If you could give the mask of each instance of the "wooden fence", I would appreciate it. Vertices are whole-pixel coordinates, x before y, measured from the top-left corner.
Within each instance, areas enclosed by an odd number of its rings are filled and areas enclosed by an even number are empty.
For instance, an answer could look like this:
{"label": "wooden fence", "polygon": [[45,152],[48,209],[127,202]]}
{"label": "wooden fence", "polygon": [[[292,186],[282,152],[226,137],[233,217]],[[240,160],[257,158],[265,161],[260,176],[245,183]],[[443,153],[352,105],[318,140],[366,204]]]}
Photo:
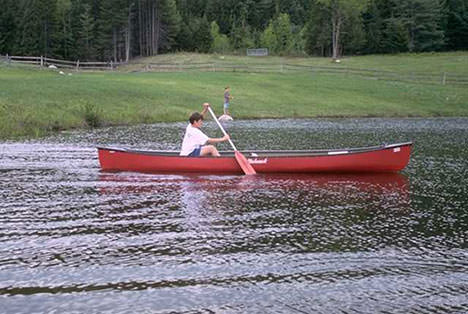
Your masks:
{"label": "wooden fence", "polygon": [[224,62],[202,63],[131,63],[97,62],[68,61],[42,57],[0,56],[0,60],[7,63],[15,63],[32,64],[47,67],[52,65],[58,68],[64,68],[78,70],[113,70],[118,67],[128,65],[124,70],[134,71],[157,72],[186,72],[190,71],[205,72],[237,72],[260,73],[306,73],[339,74],[353,76],[358,76],[366,79],[405,82],[412,82],[443,85],[468,85],[468,76],[444,72],[398,72],[368,69],[353,68],[342,66],[317,66],[301,65],[285,63],[278,64],[266,63],[230,63]]}
{"label": "wooden fence", "polygon": [[51,67],[71,69],[79,71],[80,70],[113,70],[122,63],[115,63],[111,61],[107,62],[90,62],[72,61],[62,60],[51,58],[40,56],[42,57],[18,56],[10,56],[1,56],[3,62],[10,64],[18,63],[25,64],[38,65],[42,67]]}
{"label": "wooden fence", "polygon": [[426,72],[406,72],[408,73],[368,69],[352,68],[348,67],[318,66],[299,65],[286,63],[278,64],[264,63],[246,64],[236,63],[238,64],[218,62],[220,63],[192,63],[188,64],[164,63],[132,63],[132,67],[143,69],[143,71],[164,72],[210,71],[215,72],[238,72],[261,73],[304,73],[343,74],[353,76],[358,76],[375,80],[413,82],[445,85],[452,84],[464,84],[468,85],[468,76],[444,72],[434,72],[430,73]]}

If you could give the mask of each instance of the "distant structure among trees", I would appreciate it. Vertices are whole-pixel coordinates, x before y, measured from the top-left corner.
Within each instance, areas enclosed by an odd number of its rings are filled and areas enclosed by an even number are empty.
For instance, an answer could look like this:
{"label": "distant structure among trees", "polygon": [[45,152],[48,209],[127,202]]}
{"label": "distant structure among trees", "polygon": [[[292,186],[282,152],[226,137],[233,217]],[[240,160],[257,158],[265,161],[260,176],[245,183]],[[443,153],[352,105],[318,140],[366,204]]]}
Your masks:
{"label": "distant structure among trees", "polygon": [[42,56],[85,61],[127,61],[135,57],[150,56],[173,51],[230,53],[244,54],[248,47],[265,47],[272,55],[317,55],[337,58],[343,55],[358,54],[435,51],[468,49],[468,0],[236,0],[2,0],[0,12],[0,54]]}
{"label": "distant structure among trees", "polygon": [[268,56],[268,49],[266,48],[250,48],[252,49],[247,49],[246,54],[248,56]]}

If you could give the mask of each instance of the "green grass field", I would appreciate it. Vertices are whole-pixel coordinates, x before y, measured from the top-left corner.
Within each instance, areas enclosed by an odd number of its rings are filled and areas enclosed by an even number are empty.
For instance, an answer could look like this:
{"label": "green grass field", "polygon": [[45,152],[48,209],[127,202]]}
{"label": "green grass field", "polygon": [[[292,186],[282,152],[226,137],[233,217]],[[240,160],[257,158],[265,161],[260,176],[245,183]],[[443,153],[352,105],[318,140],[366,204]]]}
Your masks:
{"label": "green grass field", "polygon": [[468,75],[468,52],[448,52],[446,53],[432,53],[385,55],[375,55],[344,57],[339,64],[331,62],[331,58],[313,57],[279,57],[275,56],[263,57],[254,57],[223,55],[209,54],[180,53],[160,55],[147,58],[138,59],[121,69],[129,71],[141,69],[141,65],[151,63],[175,63],[179,64],[202,63],[216,63],[254,64],[258,63],[267,64],[291,64],[309,66],[322,66],[340,68],[347,68],[345,67],[387,71],[393,71],[401,73],[441,73],[445,72],[458,75]]}
{"label": "green grass field", "polygon": [[[148,73],[136,71],[138,65],[128,65],[119,71],[109,72],[73,72],[69,75],[61,75],[52,70],[16,65],[0,65],[0,138],[4,139],[25,136],[41,136],[49,132],[74,128],[83,128],[91,126],[181,121],[186,120],[190,113],[201,109],[201,104],[206,101],[211,102],[216,113],[221,114],[223,90],[226,85],[231,86],[235,98],[231,104],[231,112],[236,119],[277,118],[347,117],[399,117],[468,116],[468,85],[423,84],[412,82],[399,82],[368,79],[364,77],[342,74],[292,73],[274,73],[268,74],[220,72]],[[440,54],[353,57],[344,59],[338,66],[408,72],[412,71],[432,73],[436,71],[446,71],[468,76],[468,53],[446,53]],[[136,61],[136,63],[147,62],[207,62],[221,57],[214,55],[174,54]],[[221,59],[229,63],[231,58],[239,62],[269,62],[273,64],[284,61],[277,57],[267,57],[260,60],[246,57],[227,56]],[[331,64],[330,59],[318,58],[287,58],[298,64]]]}

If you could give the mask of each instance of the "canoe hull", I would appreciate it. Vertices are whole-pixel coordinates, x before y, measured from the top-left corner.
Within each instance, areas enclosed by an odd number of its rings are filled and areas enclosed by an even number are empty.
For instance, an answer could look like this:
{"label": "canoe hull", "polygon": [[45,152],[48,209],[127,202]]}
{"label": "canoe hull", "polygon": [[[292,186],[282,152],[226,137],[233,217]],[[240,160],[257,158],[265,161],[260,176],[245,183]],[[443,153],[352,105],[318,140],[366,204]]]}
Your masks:
{"label": "canoe hull", "polygon": [[[255,153],[246,151],[244,154],[257,173],[304,173],[327,172],[396,172],[401,170],[409,163],[412,143],[403,143],[371,148],[355,149],[340,151],[295,151],[290,154],[281,151],[271,152],[266,151]],[[178,156],[176,152],[143,151],[98,147],[99,162],[103,171],[131,171],[153,173],[224,173],[239,174],[243,173],[233,154],[226,154],[219,157],[192,157]]]}

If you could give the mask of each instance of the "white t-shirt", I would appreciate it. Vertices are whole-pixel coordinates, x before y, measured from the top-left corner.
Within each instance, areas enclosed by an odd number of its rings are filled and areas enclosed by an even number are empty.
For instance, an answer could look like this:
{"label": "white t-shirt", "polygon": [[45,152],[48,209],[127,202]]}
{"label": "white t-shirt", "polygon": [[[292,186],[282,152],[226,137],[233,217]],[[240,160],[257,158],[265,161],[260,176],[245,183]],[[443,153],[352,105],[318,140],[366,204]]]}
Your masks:
{"label": "white t-shirt", "polygon": [[186,130],[182,144],[182,146],[180,154],[182,156],[188,156],[192,151],[201,146],[206,144],[206,143],[209,138],[209,137],[204,134],[200,129],[194,127],[190,124],[189,124],[186,129]]}

